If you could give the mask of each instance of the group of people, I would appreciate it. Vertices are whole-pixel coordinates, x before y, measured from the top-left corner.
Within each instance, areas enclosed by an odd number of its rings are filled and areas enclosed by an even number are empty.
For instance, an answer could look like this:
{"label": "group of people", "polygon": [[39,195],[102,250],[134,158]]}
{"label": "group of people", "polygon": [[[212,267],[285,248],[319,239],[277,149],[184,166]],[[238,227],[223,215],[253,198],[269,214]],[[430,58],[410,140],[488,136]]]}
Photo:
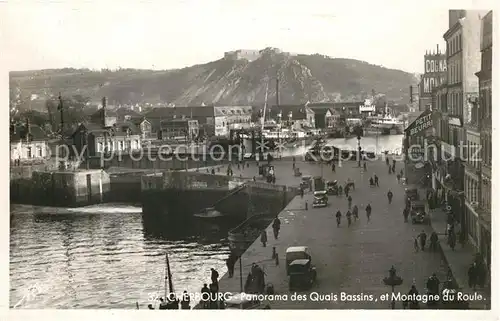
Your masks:
{"label": "group of people", "polygon": [[[359,218],[359,210],[357,205],[354,205],[351,212],[352,198],[353,197],[349,196],[348,201],[348,209],[345,215],[349,226],[352,224],[353,217],[356,222]],[[342,211],[338,210],[335,215],[337,224],[337,227],[340,227],[341,223],[342,215]],[[370,221],[370,217],[371,215],[372,209],[370,204],[368,204],[365,209],[367,218],[367,221]]]}
{"label": "group of people", "polygon": [[244,293],[251,293],[255,294],[256,293],[263,294],[265,291],[265,273],[261,267],[255,263],[253,263],[251,269],[251,270],[247,276],[244,287]]}
{"label": "group of people", "polygon": [[[202,295],[202,297],[209,296],[210,300],[202,300],[202,309],[223,309],[224,303],[217,300],[217,294],[219,291],[219,273],[213,268],[211,268],[211,279],[212,283],[209,286],[205,283],[200,291]],[[233,272],[234,270],[234,262],[233,264]]]}
{"label": "group of people", "polygon": [[482,288],[485,286],[487,273],[487,269],[480,255],[477,255],[477,256],[474,261],[470,266],[468,270],[468,279],[469,287],[475,290],[477,286]]}
{"label": "group of people", "polygon": [[[423,229],[422,232],[419,234],[417,236],[414,240],[414,247],[416,252],[420,251],[425,251],[427,240],[427,235]],[[430,237],[430,246],[431,251],[437,251],[438,241],[438,236],[436,232],[433,232]]]}

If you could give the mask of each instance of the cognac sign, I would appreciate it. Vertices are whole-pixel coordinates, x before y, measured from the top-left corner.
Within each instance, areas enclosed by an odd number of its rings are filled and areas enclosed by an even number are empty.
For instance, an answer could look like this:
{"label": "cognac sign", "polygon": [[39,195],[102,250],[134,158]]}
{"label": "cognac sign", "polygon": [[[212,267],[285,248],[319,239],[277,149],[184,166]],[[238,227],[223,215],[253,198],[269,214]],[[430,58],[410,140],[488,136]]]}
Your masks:
{"label": "cognac sign", "polygon": [[446,75],[447,69],[446,56],[442,54],[427,54],[424,58],[424,73],[422,76],[420,86],[420,92],[422,96],[431,96],[434,88],[440,86],[444,81]]}

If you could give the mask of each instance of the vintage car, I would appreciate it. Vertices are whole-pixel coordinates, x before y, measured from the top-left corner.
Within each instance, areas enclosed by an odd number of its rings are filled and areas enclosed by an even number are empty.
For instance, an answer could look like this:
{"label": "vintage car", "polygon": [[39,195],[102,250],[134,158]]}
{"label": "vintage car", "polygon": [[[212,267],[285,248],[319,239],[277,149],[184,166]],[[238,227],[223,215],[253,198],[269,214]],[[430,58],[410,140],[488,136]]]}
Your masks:
{"label": "vintage car", "polygon": [[420,199],[418,189],[417,187],[409,187],[405,188],[405,201],[409,199],[411,200],[409,201],[415,201]]}
{"label": "vintage car", "polygon": [[313,205],[312,203],[313,208],[317,208],[326,207],[328,206],[328,201],[327,192],[325,191],[315,191],[314,194],[314,198]]}
{"label": "vintage car", "polygon": [[308,175],[303,175],[301,179],[300,187],[305,190],[307,189],[311,189],[312,185],[312,176]]}
{"label": "vintage car", "polygon": [[292,261],[289,265],[289,273],[288,271],[289,279],[289,291],[300,290],[306,290],[310,288],[316,281],[316,269],[311,264],[311,260],[305,259],[299,259]]}
{"label": "vintage car", "polygon": [[311,254],[310,256],[308,247],[304,246],[293,246],[295,247],[291,247],[287,248],[285,260],[286,260],[286,268],[287,274],[288,276],[290,262],[291,263],[296,260],[305,259],[311,261]]}
{"label": "vintage car", "polygon": [[270,306],[268,302],[262,302],[257,299],[252,297],[244,293],[229,293],[227,299],[224,303],[224,309],[270,309]]}
{"label": "vintage car", "polygon": [[327,194],[332,195],[338,195],[338,181],[336,180],[332,181],[328,181],[326,185],[327,193]]}
{"label": "vintage car", "polygon": [[411,201],[410,206],[410,212],[411,220],[413,224],[419,223],[420,224],[430,224],[430,219],[428,213],[428,206],[426,201],[420,201],[416,200],[418,201]]}

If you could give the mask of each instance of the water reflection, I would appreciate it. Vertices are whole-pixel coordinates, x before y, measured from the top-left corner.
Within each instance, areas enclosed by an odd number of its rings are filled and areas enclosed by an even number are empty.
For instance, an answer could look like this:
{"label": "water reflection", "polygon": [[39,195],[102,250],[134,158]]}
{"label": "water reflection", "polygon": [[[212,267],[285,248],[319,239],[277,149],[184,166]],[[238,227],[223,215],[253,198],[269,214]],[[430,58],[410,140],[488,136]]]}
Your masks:
{"label": "water reflection", "polygon": [[149,293],[163,291],[164,265],[164,254],[168,251],[171,261],[174,283],[179,290],[198,291],[203,283],[209,280],[211,267],[218,269],[221,274],[225,273],[224,259],[228,256],[228,247],[222,242],[208,243],[200,243],[194,235],[192,226],[188,226],[184,229],[171,229],[161,232],[161,229],[148,229],[144,226],[140,209],[136,209],[136,214],[120,212],[120,207],[104,207],[93,214],[85,210],[69,216],[64,210],[37,209],[13,205],[11,211],[10,275],[11,279],[10,303],[11,307],[20,301],[28,288],[34,285],[41,289],[39,294],[20,304],[19,308],[135,308],[135,301],[147,303]]}

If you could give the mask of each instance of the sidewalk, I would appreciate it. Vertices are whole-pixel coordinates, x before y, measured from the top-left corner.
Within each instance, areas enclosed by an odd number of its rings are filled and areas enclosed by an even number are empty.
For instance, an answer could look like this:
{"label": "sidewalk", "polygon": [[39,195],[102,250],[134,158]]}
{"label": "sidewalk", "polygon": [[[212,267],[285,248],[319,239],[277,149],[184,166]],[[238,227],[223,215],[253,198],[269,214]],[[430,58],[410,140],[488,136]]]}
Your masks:
{"label": "sidewalk", "polygon": [[463,249],[461,244],[457,244],[454,252],[447,243],[447,236],[444,234],[447,226],[446,219],[446,213],[439,208],[430,210],[431,226],[438,235],[440,248],[444,258],[452,272],[454,278],[462,292],[472,296],[476,293],[480,294],[485,299],[474,301],[469,301],[469,309],[491,309],[491,293],[489,284],[486,285],[485,289],[476,288],[476,292],[468,286],[468,269],[475,257],[476,252],[472,245],[468,244],[467,243]]}

